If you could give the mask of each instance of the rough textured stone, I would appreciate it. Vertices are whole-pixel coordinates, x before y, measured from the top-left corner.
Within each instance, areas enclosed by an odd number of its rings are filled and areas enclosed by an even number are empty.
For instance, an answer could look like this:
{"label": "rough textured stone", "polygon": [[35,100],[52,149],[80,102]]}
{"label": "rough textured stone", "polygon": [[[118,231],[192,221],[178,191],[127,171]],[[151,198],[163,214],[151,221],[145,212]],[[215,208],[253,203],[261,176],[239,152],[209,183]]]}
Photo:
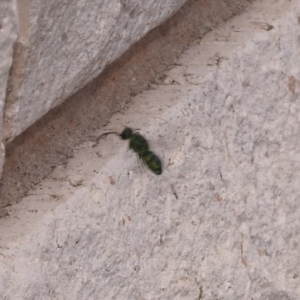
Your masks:
{"label": "rough textured stone", "polygon": [[3,117],[5,102],[7,86],[8,78],[12,62],[13,50],[13,44],[17,37],[16,33],[17,33],[16,5],[16,3],[14,0],[4,0],[0,2],[0,61],[0,177],[1,175],[3,162],[4,160],[4,148],[2,134],[3,134],[2,129]]}
{"label": "rough textured stone", "polygon": [[61,105],[51,111],[6,146],[6,157],[0,182],[0,208],[14,203],[27,193],[34,185],[38,183],[50,173],[55,166],[66,163],[73,154],[73,149],[79,144],[83,143],[89,137],[96,135],[96,129],[102,127],[107,124],[112,113],[123,111],[134,96],[150,88],[154,82],[160,82],[164,72],[177,62],[178,58],[191,42],[201,37],[213,28],[245,10],[249,5],[248,0],[213,0],[209,1],[203,0],[188,0],[172,18],[150,32],[133,46],[120,58],[111,65],[98,77],[82,89],[73,95]]}
{"label": "rough textured stone", "polygon": [[104,67],[116,59],[145,34],[179,9],[186,0],[165,0],[161,1],[153,0],[135,1],[106,0],[100,2],[81,0],[76,2],[67,0],[61,1],[19,1],[20,19],[21,30],[17,45],[11,84],[11,91],[5,112],[5,139],[10,140],[22,132],[51,109],[59,104],[69,96],[81,88],[103,71]]}
{"label": "rough textured stone", "polygon": [[158,177],[142,170],[133,154],[126,151],[127,143],[113,136],[102,139],[95,148],[91,140],[76,148],[75,157],[64,166],[59,167],[21,202],[9,209],[9,217],[0,219],[1,237],[1,291],[4,299],[204,299],[296,300],[300,298],[299,251],[300,214],[299,197],[300,130],[299,71],[297,66],[300,5],[297,1],[265,1],[259,2],[243,15],[232,20],[191,47],[178,63],[177,67],[166,74],[164,83],[136,97],[126,113],[113,115],[109,126],[102,131],[121,130],[122,125],[137,127],[151,142],[151,148],[164,160],[164,173]]}

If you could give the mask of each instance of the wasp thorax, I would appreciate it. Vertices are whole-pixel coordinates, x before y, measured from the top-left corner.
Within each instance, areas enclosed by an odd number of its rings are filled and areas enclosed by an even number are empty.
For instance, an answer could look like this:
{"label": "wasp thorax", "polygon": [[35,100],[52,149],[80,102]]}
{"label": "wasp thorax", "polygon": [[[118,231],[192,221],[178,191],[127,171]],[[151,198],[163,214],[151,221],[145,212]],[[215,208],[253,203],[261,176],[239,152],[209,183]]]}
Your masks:
{"label": "wasp thorax", "polygon": [[147,141],[143,136],[138,133],[133,133],[130,139],[129,147],[141,157],[146,154],[149,150],[148,142]]}

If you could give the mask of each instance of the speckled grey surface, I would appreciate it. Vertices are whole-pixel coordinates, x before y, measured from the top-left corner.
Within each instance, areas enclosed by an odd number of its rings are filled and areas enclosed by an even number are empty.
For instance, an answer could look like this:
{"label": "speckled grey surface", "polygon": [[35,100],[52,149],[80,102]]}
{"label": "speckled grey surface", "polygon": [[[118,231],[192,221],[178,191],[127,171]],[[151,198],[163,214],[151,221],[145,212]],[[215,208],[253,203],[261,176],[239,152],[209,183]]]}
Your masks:
{"label": "speckled grey surface", "polygon": [[[246,15],[233,20],[221,29],[206,36],[198,45],[194,45],[181,59],[178,66],[167,74],[164,85],[159,86],[136,97],[132,107],[124,114],[114,115],[107,130],[121,129],[123,125],[141,128],[141,132],[150,140],[154,151],[164,160],[164,174],[155,176],[141,170],[134,155],[126,150],[127,144],[116,137],[106,137],[94,149],[92,141],[76,149],[75,157],[65,166],[58,168],[23,201],[11,209],[9,218],[0,220],[0,226],[10,232],[17,227],[13,220],[18,217],[19,227],[14,242],[5,241],[9,248],[3,251],[2,288],[7,287],[4,299],[96,299],[159,299],[230,300],[234,299],[257,300],[300,300],[299,253],[300,210],[298,185],[300,161],[299,121],[300,113],[299,93],[298,40],[300,6],[297,1],[272,3],[272,10],[269,1],[258,2]],[[259,19],[272,24],[273,30],[252,29],[244,33],[238,47],[233,42],[235,33],[229,30],[233,26],[238,34]],[[227,47],[221,46],[216,53],[207,50],[217,37],[227,34]],[[218,59],[212,66],[205,56]]]}

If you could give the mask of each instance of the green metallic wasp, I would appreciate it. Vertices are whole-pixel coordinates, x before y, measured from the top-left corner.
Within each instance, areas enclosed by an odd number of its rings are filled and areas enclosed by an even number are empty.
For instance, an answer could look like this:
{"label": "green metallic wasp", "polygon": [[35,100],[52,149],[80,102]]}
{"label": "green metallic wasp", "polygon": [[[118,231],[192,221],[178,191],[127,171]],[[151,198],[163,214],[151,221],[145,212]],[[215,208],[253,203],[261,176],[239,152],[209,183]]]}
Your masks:
{"label": "green metallic wasp", "polygon": [[129,140],[129,148],[135,152],[146,166],[153,172],[158,175],[162,174],[162,165],[161,161],[157,155],[151,151],[149,150],[149,146],[147,141],[142,135],[138,133],[134,133],[132,129],[128,127],[125,127],[125,128],[120,134],[116,132],[110,132],[102,134],[98,139],[98,141],[101,137],[106,136],[110,134],[114,134],[118,136],[122,139],[125,140]]}

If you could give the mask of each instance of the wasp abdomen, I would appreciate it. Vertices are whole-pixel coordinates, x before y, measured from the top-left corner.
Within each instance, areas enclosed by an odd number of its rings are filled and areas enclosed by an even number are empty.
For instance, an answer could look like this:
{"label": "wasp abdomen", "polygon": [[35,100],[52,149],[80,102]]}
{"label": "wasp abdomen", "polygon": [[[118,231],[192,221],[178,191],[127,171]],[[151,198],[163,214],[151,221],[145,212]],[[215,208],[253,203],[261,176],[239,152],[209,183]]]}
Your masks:
{"label": "wasp abdomen", "polygon": [[158,156],[153,153],[154,152],[149,151],[148,152],[144,154],[141,158],[144,162],[149,168],[152,171],[156,174],[158,175],[162,174],[162,166],[161,161],[158,157]]}

